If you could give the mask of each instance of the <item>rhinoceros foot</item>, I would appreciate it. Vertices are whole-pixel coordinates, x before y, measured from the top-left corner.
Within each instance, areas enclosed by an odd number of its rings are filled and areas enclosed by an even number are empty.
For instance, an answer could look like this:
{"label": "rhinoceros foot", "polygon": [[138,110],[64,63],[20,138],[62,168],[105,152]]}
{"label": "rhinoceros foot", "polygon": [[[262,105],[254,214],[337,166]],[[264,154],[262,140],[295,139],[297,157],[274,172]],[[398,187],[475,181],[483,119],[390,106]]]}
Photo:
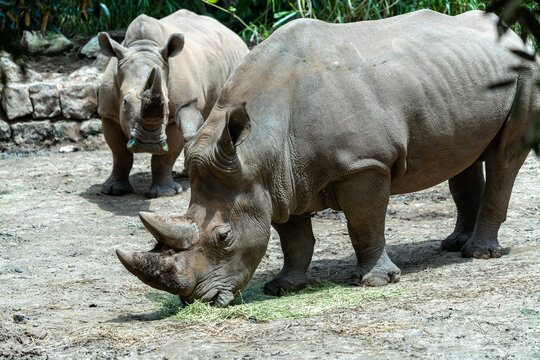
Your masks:
{"label": "rhinoceros foot", "polygon": [[277,277],[270,281],[265,284],[263,288],[264,293],[268,295],[276,296],[280,296],[284,295],[288,293],[295,292],[302,290],[307,285],[307,279],[304,275],[304,279],[294,279],[287,277]]}
{"label": "rhinoceros foot", "polygon": [[471,236],[471,232],[465,233],[454,233],[449,236],[441,242],[441,249],[447,251],[452,252],[456,252],[461,250],[461,249],[467,242]]}
{"label": "rhinoceros foot", "polygon": [[360,263],[357,269],[357,272],[353,273],[352,278],[353,284],[375,287],[388,285],[390,283],[395,283],[400,280],[401,270],[391,261],[386,252],[385,249],[374,267],[372,267],[368,272]]}
{"label": "rhinoceros foot", "polygon": [[153,198],[165,196],[173,196],[182,190],[181,185],[171,180],[171,183],[161,184],[152,184],[149,190],[146,194],[149,198]]}
{"label": "rhinoceros foot", "polygon": [[502,256],[503,250],[500,246],[497,240],[479,242],[471,241],[474,239],[470,239],[462,248],[461,251],[462,256],[466,258],[473,258],[482,259],[497,258]]}
{"label": "rhinoceros foot", "polygon": [[353,284],[360,284],[366,286],[374,287],[385,286],[391,283],[395,283],[399,281],[401,273],[400,269],[394,265],[395,269],[388,270],[384,270],[379,268],[375,268],[365,275],[362,276],[361,272],[353,274]]}
{"label": "rhinoceros foot", "polygon": [[184,168],[181,172],[180,175],[180,177],[184,178],[188,178],[189,176],[187,171],[188,170]]}
{"label": "rhinoceros foot", "polygon": [[103,194],[114,195],[121,195],[133,192],[133,188],[128,179],[124,180],[117,179],[111,176],[102,184],[101,191]]}

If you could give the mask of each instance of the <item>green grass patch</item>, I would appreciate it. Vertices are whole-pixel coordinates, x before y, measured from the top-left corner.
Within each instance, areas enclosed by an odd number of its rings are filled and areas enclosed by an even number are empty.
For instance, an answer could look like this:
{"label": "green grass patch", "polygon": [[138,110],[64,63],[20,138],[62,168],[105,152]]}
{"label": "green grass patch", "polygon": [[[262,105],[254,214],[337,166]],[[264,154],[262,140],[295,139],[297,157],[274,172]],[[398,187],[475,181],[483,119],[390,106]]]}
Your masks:
{"label": "green grass patch", "polygon": [[540,313],[538,310],[532,309],[522,309],[521,312],[521,314],[526,316],[535,318],[540,318]]}
{"label": "green grass patch", "polygon": [[16,187],[0,187],[0,198],[2,201],[2,203],[6,205],[11,201],[22,197],[26,195],[24,189]]}
{"label": "green grass patch", "polygon": [[327,281],[321,281],[297,293],[288,294],[281,297],[275,297],[263,294],[261,282],[252,282],[247,287],[230,306],[223,308],[217,308],[198,301],[184,307],[177,296],[151,292],[146,296],[159,304],[159,312],[162,317],[171,317],[177,320],[188,322],[216,322],[238,318],[253,321],[265,321],[288,318],[298,318],[316,316],[335,309],[354,308],[365,304],[371,301],[383,300],[402,295],[402,291],[394,288],[380,288],[346,287]]}

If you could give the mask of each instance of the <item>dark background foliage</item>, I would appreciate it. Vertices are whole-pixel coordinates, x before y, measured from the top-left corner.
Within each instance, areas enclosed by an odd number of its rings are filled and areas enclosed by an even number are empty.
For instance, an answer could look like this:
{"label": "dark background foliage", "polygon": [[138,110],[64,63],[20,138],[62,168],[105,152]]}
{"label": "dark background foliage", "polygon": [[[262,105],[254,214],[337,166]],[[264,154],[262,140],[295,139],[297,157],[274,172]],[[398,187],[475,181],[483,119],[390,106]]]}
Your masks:
{"label": "dark background foliage", "polygon": [[[267,37],[276,29],[287,22],[301,17],[314,18],[337,23],[379,19],[426,8],[453,15],[476,9],[491,11],[499,15],[501,20],[498,25],[501,35],[510,25],[525,41],[529,40],[535,50],[540,33],[540,10],[537,2],[533,0],[397,0],[234,0],[38,0],[0,0],[0,50],[7,50],[24,69],[24,62],[20,60],[22,53],[18,45],[21,32],[25,30],[39,30],[45,35],[49,32],[62,33],[69,37],[87,37],[95,35],[99,31],[125,29],[136,16],[143,13],[156,18],[161,18],[179,9],[184,8],[215,18],[241,35],[245,41],[253,45]],[[540,154],[540,114],[525,137],[523,142]],[[521,53],[523,60],[538,70],[538,66],[531,57]],[[0,79],[4,84],[6,75],[0,72]]]}

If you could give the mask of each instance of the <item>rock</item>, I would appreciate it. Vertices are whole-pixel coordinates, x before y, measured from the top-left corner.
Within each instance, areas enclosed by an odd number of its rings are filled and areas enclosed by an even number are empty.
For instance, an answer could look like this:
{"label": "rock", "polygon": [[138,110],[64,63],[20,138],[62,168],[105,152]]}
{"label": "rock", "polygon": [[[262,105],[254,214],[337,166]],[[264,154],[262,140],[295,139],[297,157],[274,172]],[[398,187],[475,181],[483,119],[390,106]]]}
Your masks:
{"label": "rock", "polygon": [[95,58],[99,55],[100,51],[100,48],[97,36],[95,36],[89,40],[80,50],[79,52],[80,54],[89,58]]}
{"label": "rock", "polygon": [[24,315],[20,314],[14,314],[13,317],[14,322],[19,323],[25,323],[26,321],[26,317]]}
{"label": "rock", "polygon": [[111,58],[111,57],[105,55],[101,53],[100,53],[92,64],[93,68],[94,67],[102,72],[106,69],[108,65]]}
{"label": "rock", "polygon": [[30,99],[27,85],[19,84],[8,84],[3,88],[2,93],[2,101],[1,99],[2,106],[9,120],[12,120],[20,117],[25,116],[32,114],[33,110],[32,103]]}
{"label": "rock", "polygon": [[66,145],[68,146],[63,146],[59,148],[58,152],[61,153],[67,153],[76,152],[80,150],[80,148],[76,146],[72,145]]}
{"label": "rock", "polygon": [[52,133],[54,142],[66,142],[64,141],[76,142],[81,139],[80,129],[80,125],[78,122],[70,121],[60,121],[52,123]]}
{"label": "rock", "polygon": [[18,145],[25,144],[38,144],[41,146],[49,144],[53,141],[54,137],[50,121],[48,119],[44,121],[34,121],[17,123],[12,125],[11,128],[13,142]]}
{"label": "rock", "polygon": [[38,31],[23,31],[23,35],[20,42],[22,47],[32,54],[55,55],[62,53],[71,48],[73,45],[71,41],[61,34],[48,34],[44,36]]}
{"label": "rock", "polygon": [[67,81],[79,82],[80,83],[92,82],[97,84],[99,82],[102,72],[94,66],[84,66],[73,72],[68,76]]}
{"label": "rock", "polygon": [[11,139],[11,131],[10,127],[8,123],[2,120],[0,120],[0,141],[10,141]]}
{"label": "rock", "polygon": [[63,116],[67,118],[88,119],[97,112],[97,84],[89,83],[69,83],[64,85],[60,91],[60,99]]}
{"label": "rock", "polygon": [[76,121],[64,121],[52,122],[48,120],[44,120],[40,121],[35,121],[21,122],[11,125],[11,137],[16,145],[37,145],[40,147],[44,147],[63,142],[76,142],[81,139],[80,130],[80,123]]}
{"label": "rock", "polygon": [[92,120],[88,120],[81,123],[80,132],[82,137],[84,138],[88,138],[89,136],[93,136],[98,135],[102,133],[102,127],[101,120],[99,119],[90,119]]}
{"label": "rock", "polygon": [[0,70],[6,75],[6,79],[8,83],[13,83],[34,82],[41,81],[42,77],[39,73],[27,68],[25,73],[18,64],[14,62],[10,54],[4,51],[0,51]]}
{"label": "rock", "polygon": [[50,118],[55,117],[61,114],[59,89],[55,83],[38,83],[29,86],[29,91],[30,97],[33,107],[33,111],[32,116],[34,119],[39,118]]}

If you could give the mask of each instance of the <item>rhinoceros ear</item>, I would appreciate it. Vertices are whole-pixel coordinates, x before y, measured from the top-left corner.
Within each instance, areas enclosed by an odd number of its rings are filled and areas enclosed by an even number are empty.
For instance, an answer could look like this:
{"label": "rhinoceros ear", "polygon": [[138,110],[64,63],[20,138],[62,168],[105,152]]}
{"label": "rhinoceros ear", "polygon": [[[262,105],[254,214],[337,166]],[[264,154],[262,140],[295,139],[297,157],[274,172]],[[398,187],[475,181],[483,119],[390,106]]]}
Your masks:
{"label": "rhinoceros ear", "polygon": [[180,53],[183,48],[184,44],[184,35],[177,33],[175,33],[170,36],[166,45],[161,48],[160,53],[166,62],[169,58],[175,56]]}
{"label": "rhinoceros ear", "polygon": [[107,33],[101,31],[98,35],[98,40],[100,48],[102,53],[107,56],[116,57],[120,60],[128,53],[128,49],[118,43],[109,37]]}
{"label": "rhinoceros ear", "polygon": [[177,125],[181,130],[183,135],[184,140],[184,144],[186,144],[192,140],[200,127],[202,126],[204,120],[201,114],[198,109],[197,104],[197,98],[189,101],[178,109],[175,116],[175,120]]}
{"label": "rhinoceros ear", "polygon": [[228,153],[233,154],[238,146],[245,140],[250,133],[251,129],[251,122],[246,110],[246,102],[234,106],[226,113],[226,124],[225,126],[219,142],[222,149]]}

